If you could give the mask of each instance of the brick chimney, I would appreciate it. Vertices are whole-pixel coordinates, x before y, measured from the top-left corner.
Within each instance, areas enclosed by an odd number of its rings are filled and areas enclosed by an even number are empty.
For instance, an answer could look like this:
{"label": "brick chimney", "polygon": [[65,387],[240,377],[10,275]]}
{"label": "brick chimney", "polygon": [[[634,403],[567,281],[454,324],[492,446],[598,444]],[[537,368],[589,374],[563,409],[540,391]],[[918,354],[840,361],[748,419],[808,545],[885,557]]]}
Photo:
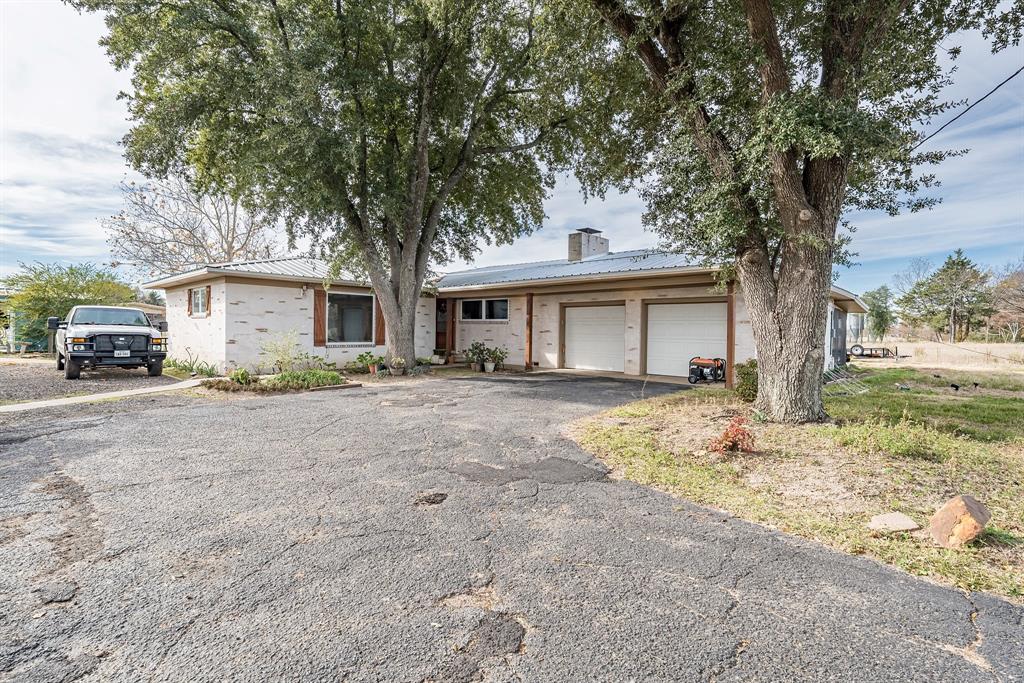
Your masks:
{"label": "brick chimney", "polygon": [[582,228],[568,235],[568,262],[577,262],[590,257],[606,254],[609,252],[609,240],[600,236],[601,231],[591,228]]}

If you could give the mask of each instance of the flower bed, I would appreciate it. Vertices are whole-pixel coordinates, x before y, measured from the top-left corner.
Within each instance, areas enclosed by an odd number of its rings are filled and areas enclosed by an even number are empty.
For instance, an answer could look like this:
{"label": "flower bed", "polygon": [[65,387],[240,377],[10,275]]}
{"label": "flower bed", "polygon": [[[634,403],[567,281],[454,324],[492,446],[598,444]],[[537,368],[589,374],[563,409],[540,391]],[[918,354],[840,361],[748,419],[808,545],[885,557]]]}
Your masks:
{"label": "flower bed", "polygon": [[346,378],[334,370],[308,369],[299,371],[287,371],[270,377],[262,378],[256,377],[244,370],[236,370],[228,379],[216,379],[203,382],[202,387],[229,392],[277,393],[301,391],[346,384]]}

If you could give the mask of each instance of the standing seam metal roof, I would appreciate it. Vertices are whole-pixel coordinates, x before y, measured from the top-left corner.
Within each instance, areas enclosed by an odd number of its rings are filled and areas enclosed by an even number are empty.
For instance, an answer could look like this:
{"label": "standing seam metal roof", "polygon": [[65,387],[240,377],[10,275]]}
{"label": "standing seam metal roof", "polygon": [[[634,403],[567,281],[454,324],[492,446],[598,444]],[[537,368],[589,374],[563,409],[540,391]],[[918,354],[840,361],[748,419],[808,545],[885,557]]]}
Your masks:
{"label": "standing seam metal roof", "polygon": [[443,276],[436,282],[439,289],[467,287],[495,284],[621,273],[698,268],[683,255],[646,250],[631,251],[603,254],[578,261],[558,260],[486,267],[450,273]]}

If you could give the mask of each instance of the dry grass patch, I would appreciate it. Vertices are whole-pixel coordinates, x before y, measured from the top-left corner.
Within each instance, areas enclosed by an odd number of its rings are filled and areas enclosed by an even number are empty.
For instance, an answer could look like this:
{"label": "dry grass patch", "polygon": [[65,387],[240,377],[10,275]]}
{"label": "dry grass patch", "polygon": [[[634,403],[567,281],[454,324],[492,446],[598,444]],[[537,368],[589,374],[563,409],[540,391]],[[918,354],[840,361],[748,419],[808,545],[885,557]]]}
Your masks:
{"label": "dry grass patch", "polygon": [[[572,433],[582,446],[604,460],[615,474],[853,554],[865,554],[902,569],[971,590],[989,590],[1021,601],[1024,597],[1024,435],[1014,427],[1024,410],[1024,400],[997,419],[976,424],[969,416],[986,418],[983,409],[968,408],[957,430],[946,422],[945,406],[932,416],[927,392],[900,392],[898,400],[914,407],[896,414],[870,412],[858,419],[848,402],[883,402],[892,393],[880,383],[864,396],[829,399],[829,411],[845,415],[835,424],[794,426],[759,423],[747,404],[740,403],[730,391],[694,390],[625,405],[573,425]],[[989,532],[968,547],[953,551],[936,546],[925,531],[879,536],[865,527],[872,515],[896,510],[909,515],[924,527],[938,506],[957,493],[969,493],[985,503],[993,514]],[[758,451],[752,453],[717,454],[706,447],[737,414],[748,418]],[[987,398],[979,395],[964,402]]]}

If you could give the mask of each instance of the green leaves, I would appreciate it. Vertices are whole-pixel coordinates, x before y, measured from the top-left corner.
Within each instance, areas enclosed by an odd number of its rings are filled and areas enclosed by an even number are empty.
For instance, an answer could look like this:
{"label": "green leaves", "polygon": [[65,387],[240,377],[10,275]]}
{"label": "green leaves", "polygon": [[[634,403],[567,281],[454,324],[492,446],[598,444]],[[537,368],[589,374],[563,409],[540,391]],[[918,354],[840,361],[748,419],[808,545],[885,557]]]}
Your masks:
{"label": "green leaves", "polygon": [[21,270],[1,281],[3,286],[16,292],[7,301],[6,308],[18,314],[18,342],[29,341],[44,344],[47,336],[46,319],[51,316],[63,318],[75,305],[120,305],[135,301],[135,292],[129,285],[121,281],[115,273],[88,263],[69,265],[35,263],[21,265]]}

